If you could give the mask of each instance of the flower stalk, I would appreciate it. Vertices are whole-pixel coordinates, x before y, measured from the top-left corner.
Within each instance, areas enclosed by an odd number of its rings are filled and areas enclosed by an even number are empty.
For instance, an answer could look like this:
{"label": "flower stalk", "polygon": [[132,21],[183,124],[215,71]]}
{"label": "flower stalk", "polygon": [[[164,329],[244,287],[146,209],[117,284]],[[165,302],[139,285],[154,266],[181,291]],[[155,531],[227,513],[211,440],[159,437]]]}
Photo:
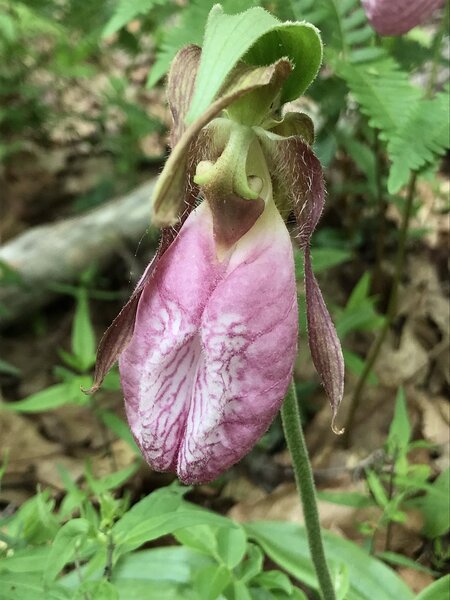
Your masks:
{"label": "flower stalk", "polygon": [[336,597],[329,569],[326,561],[320,525],[314,481],[310,462],[303,432],[294,382],[292,380],[281,409],[282,422],[286,440],[292,459],[296,483],[302,505],[309,548],[316,573],[322,600],[335,600]]}

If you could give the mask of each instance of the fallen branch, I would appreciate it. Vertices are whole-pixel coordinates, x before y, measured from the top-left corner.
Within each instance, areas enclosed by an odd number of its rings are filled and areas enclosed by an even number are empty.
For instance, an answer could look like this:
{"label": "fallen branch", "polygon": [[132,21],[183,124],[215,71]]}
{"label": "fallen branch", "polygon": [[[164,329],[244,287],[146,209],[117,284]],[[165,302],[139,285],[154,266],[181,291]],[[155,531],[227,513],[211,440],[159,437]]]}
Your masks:
{"label": "fallen branch", "polygon": [[35,310],[48,302],[56,295],[50,288],[51,284],[57,282],[67,283],[77,281],[81,273],[93,262],[100,266],[108,262],[112,255],[129,243],[136,243],[149,227],[150,210],[149,203],[155,181],[150,181],[129,193],[81,216],[34,228],[18,236],[0,248],[0,264],[5,264],[17,273],[20,283],[0,285],[0,326],[4,326],[13,322],[25,314]]}

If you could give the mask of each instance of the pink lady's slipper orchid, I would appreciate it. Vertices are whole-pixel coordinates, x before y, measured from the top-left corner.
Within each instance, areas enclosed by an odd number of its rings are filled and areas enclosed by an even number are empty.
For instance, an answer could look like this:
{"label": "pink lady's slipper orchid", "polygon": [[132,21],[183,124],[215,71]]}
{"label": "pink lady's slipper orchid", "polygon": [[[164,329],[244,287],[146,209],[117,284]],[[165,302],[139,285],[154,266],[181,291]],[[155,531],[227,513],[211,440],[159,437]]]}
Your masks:
{"label": "pink lady's slipper orchid", "polygon": [[157,471],[173,470],[184,483],[209,482],[245,455],[268,428],[281,405],[292,377],[297,348],[298,314],[293,253],[290,236],[283,219],[293,209],[298,225],[298,241],[305,254],[305,278],[310,344],[314,360],[335,412],[342,396],[343,364],[339,342],[312,271],[308,243],[323,208],[324,192],[321,166],[311,149],[313,126],[307,115],[288,114],[281,120],[275,120],[269,111],[293,67],[284,59],[266,67],[253,67],[239,62],[204,118],[187,129],[183,121],[190,104],[201,51],[192,45],[177,55],[169,75],[168,94],[174,122],[171,139],[174,148],[163,173],[154,205],[154,219],[164,223],[160,247],[129,301],[104,336],[99,349],[94,390],[118,356],[129,426],[146,460]]}
{"label": "pink lady's slipper orchid", "polygon": [[387,36],[401,35],[409,31],[418,25],[426,21],[437,8],[443,5],[443,0],[362,0],[362,4],[367,15],[368,19],[373,27],[380,35]]}

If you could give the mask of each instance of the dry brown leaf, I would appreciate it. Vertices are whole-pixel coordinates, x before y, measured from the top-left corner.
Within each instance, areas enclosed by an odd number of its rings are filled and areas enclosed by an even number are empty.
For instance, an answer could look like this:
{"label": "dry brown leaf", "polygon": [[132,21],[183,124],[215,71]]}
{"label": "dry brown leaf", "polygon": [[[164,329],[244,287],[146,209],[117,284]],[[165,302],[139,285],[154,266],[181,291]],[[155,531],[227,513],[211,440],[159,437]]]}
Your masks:
{"label": "dry brown leaf", "polygon": [[68,470],[73,478],[77,480],[83,469],[83,461],[65,456],[63,448],[58,444],[48,441],[38,432],[35,420],[31,420],[23,416],[3,409],[0,413],[0,438],[2,442],[2,448],[8,452],[8,465],[4,482],[1,492],[1,499],[12,502],[17,496],[16,492],[26,490],[28,498],[35,493],[37,484],[40,483],[44,487],[50,486],[62,490],[61,482],[56,467],[58,463],[63,464]]}
{"label": "dry brown leaf", "polygon": [[[276,520],[303,523],[304,519],[302,510],[295,484],[288,483],[280,485],[274,492],[257,501],[244,500],[235,505],[229,512],[229,516],[239,522],[245,522],[255,520]],[[380,515],[379,509],[375,508],[358,509],[319,500],[318,505],[320,522],[323,527],[347,538],[359,542],[363,539],[358,530],[358,524],[364,521],[376,521]],[[345,488],[341,487],[326,491],[361,491],[361,485],[354,484]]]}
{"label": "dry brown leaf", "polygon": [[403,567],[398,569],[398,573],[408,586],[415,594],[420,592],[434,581],[433,576],[427,573],[421,572],[411,568]]}
{"label": "dry brown leaf", "polygon": [[394,348],[392,336],[388,337],[380,354],[376,364],[376,372],[381,385],[393,388],[397,388],[402,385],[408,382],[413,382],[418,384],[423,383],[428,369],[428,353],[418,341],[409,323],[407,323],[403,329],[401,336],[400,345],[398,348]]}

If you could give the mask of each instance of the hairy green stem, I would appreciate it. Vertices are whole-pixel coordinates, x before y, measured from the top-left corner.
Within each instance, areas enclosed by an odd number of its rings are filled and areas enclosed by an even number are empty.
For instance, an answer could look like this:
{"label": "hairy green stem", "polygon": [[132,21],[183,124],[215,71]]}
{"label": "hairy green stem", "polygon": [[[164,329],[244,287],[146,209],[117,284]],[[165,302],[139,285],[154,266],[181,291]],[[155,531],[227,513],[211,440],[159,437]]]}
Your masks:
{"label": "hairy green stem", "polygon": [[403,271],[408,233],[410,219],[412,212],[416,180],[417,176],[416,172],[412,172],[409,182],[407,196],[404,208],[401,228],[397,252],[395,270],[385,320],[377,338],[369,353],[362,372],[355,389],[350,406],[343,437],[343,443],[345,447],[349,447],[351,431],[353,427],[356,412],[358,407],[368,378],[375,364],[387,334],[390,329],[396,315],[398,291],[399,285]]}
{"label": "hairy green stem", "polygon": [[336,598],[331,576],[326,561],[321,532],[313,476],[302,427],[294,382],[290,386],[281,410],[281,414],[286,441],[291,455],[297,487],[302,504],[308,542],[319,585],[322,600],[335,600]]}

